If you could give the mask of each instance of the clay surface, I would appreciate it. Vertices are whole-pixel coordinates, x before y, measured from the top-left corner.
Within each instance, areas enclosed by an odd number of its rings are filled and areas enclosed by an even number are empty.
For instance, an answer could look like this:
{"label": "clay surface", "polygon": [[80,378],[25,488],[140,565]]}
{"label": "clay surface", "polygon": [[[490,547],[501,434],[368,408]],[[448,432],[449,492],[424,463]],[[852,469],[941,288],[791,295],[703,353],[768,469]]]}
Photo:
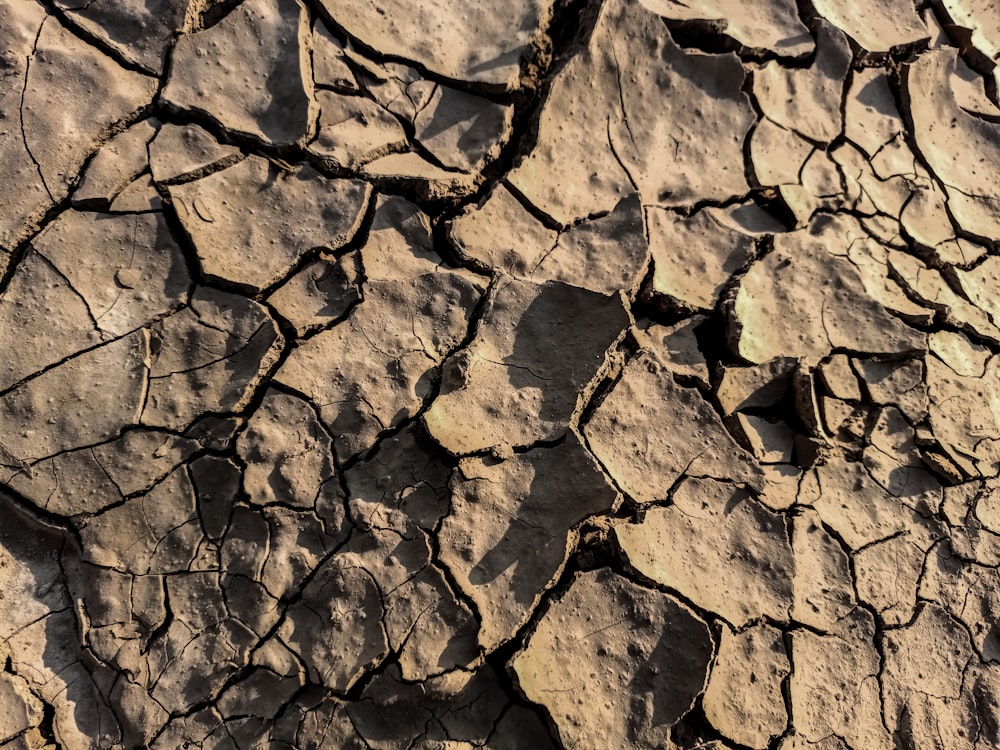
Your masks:
{"label": "clay surface", "polygon": [[561,750],[990,750],[1000,745],[1000,22],[988,0],[478,0],[0,0],[0,652],[0,750]]}

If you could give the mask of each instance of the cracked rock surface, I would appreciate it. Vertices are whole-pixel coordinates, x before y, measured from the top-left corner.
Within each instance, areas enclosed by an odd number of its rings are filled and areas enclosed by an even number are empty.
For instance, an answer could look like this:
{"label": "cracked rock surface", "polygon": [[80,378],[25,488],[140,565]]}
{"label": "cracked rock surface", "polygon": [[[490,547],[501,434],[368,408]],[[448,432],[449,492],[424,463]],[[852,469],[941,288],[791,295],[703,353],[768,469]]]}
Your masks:
{"label": "cracked rock surface", "polygon": [[1000,19],[985,0],[514,0],[504,3],[445,0],[0,0],[0,460],[0,749],[605,750],[991,750],[1000,742]]}

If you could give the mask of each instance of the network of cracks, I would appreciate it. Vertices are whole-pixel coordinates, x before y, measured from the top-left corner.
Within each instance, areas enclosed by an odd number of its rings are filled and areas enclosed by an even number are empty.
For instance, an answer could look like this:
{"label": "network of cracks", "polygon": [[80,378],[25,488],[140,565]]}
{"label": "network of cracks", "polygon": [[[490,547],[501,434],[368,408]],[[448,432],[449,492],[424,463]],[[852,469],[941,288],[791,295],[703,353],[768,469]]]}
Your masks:
{"label": "network of cracks", "polygon": [[0,0],[0,519],[0,748],[322,748],[384,750],[699,748],[722,750],[984,750],[1000,746],[1000,115],[997,94],[1000,18],[987,0],[513,0],[471,3],[460,0]]}

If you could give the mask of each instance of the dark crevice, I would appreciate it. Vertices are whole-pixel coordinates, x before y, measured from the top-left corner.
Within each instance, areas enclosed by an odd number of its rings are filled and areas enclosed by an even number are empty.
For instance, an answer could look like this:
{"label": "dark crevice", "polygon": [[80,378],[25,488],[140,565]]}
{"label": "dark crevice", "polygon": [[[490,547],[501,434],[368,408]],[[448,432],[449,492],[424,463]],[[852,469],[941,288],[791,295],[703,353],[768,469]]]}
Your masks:
{"label": "dark crevice", "polygon": [[677,20],[664,18],[663,21],[675,43],[685,50],[694,50],[708,54],[736,54],[744,64],[763,64],[774,61],[785,67],[809,67],[812,63],[815,52],[795,57],[781,55],[771,49],[747,47],[726,33],[727,23],[723,20]]}
{"label": "dark crevice", "polygon": [[229,15],[243,4],[244,0],[202,0],[204,7],[198,15],[198,20],[193,31],[200,31],[208,29],[216,25],[225,19]]}
{"label": "dark crevice", "polygon": [[35,167],[43,186],[51,201],[56,202],[48,186],[40,164],[33,154],[28,142],[28,135],[24,127],[24,102],[28,87],[31,65],[36,55],[38,42],[47,18],[40,24],[34,40],[31,54],[26,60],[24,80],[22,86],[19,108],[19,120],[22,140],[25,150]]}
{"label": "dark crevice", "polygon": [[55,706],[47,701],[40,701],[42,705],[42,717],[38,727],[38,732],[43,739],[57,750],[62,750],[62,745],[57,739],[54,729],[55,715]]}

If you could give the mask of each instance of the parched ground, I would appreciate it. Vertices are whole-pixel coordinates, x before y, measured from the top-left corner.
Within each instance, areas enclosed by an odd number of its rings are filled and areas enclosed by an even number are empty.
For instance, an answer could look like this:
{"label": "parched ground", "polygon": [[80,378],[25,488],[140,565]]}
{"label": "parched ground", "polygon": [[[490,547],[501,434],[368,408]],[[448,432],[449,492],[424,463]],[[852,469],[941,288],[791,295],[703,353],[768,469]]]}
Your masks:
{"label": "parched ground", "polygon": [[981,0],[0,0],[0,748],[432,749],[987,750],[1000,747],[1000,232],[1000,10]]}

